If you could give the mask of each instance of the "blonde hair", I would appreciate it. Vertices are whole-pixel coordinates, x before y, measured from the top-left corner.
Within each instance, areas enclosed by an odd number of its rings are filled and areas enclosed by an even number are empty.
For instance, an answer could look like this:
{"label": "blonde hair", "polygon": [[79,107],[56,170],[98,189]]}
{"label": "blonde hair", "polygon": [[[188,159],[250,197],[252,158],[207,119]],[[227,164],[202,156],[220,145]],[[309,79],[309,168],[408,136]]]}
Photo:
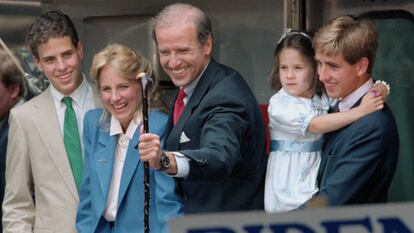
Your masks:
{"label": "blonde hair", "polygon": [[[152,85],[149,90],[149,105],[153,108],[166,112],[166,107],[160,98],[158,84],[158,80],[151,65],[146,58],[139,53],[126,46],[114,43],[109,45],[99,52],[94,55],[91,67],[90,74],[95,81],[98,88],[100,89],[100,72],[104,67],[109,66],[115,70],[119,75],[131,78],[133,81],[139,73],[144,72],[148,74],[153,79]],[[100,122],[104,123],[109,121],[109,113],[105,111],[103,115]]]}
{"label": "blonde hair", "polygon": [[321,53],[329,56],[341,54],[343,55],[345,60],[350,64],[354,64],[364,57],[368,59],[369,63],[367,73],[370,73],[374,64],[376,53],[378,46],[377,34],[374,23],[373,21],[367,18],[355,18],[351,16],[340,16],[331,21],[316,32],[313,41],[313,47],[317,53]]}

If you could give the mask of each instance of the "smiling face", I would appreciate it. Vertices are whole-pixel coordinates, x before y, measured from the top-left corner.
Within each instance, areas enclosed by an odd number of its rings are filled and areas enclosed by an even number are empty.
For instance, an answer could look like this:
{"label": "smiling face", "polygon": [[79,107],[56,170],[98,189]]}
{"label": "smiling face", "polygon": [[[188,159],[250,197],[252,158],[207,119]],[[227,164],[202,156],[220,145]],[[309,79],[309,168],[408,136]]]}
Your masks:
{"label": "smiling face", "polygon": [[104,108],[114,117],[119,120],[124,130],[126,129],[133,118],[137,110],[142,103],[141,91],[141,87],[137,81],[133,80],[129,77],[124,77],[120,75],[110,66],[106,65],[100,71],[98,80],[100,89],[101,98]]}
{"label": "smiling face", "polygon": [[335,98],[344,98],[357,89],[367,81],[369,77],[366,72],[368,65],[367,59],[363,58],[359,61],[354,64],[349,64],[345,59],[342,54],[334,55],[330,56],[320,53],[317,51],[315,56],[317,63],[319,78],[323,83],[325,87],[327,93],[330,97]]}
{"label": "smiling face", "polygon": [[58,91],[64,95],[69,95],[80,86],[82,81],[81,66],[81,60],[83,57],[83,49],[80,42],[75,48],[69,36],[64,36],[62,37],[50,38],[46,43],[42,44],[38,47],[38,58],[34,57],[33,58],[36,65],[45,75],[51,83]]}
{"label": "smiling face", "polygon": [[168,75],[176,86],[183,87],[187,86],[198,77],[208,63],[212,48],[212,42],[211,35],[203,45],[200,45],[195,27],[192,23],[186,23],[186,24],[174,26],[160,26],[155,29],[156,37],[160,59],[160,63],[163,69]]}
{"label": "smiling face", "polygon": [[280,52],[279,57],[279,75],[281,84],[285,91],[291,95],[306,98],[311,98],[314,94],[313,88],[315,73],[310,62],[295,49],[291,48],[285,48]]}

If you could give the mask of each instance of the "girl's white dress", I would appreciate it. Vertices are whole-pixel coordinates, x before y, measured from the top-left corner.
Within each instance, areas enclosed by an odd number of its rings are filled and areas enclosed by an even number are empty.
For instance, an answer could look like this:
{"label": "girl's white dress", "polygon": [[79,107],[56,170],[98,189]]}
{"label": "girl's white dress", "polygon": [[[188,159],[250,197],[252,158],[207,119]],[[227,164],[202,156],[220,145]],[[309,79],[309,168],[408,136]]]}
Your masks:
{"label": "girl's white dress", "polygon": [[318,191],[317,182],[317,176],[320,163],[321,148],[322,142],[322,135],[311,133],[307,131],[310,122],[313,117],[326,114],[330,106],[330,100],[325,94],[321,97],[316,95],[310,99],[289,95],[283,88],[271,97],[268,109],[269,119],[269,127],[272,146],[267,166],[265,189],[265,208],[266,212],[273,213],[291,210],[297,208],[308,200]]}

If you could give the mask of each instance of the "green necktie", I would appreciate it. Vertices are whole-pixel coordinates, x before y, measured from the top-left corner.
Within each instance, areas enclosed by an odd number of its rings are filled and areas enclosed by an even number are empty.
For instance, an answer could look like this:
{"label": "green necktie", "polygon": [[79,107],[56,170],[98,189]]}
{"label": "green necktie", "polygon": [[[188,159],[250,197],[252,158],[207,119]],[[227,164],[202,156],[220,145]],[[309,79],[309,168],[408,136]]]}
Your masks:
{"label": "green necktie", "polygon": [[66,107],[64,122],[64,142],[66,150],[71,167],[74,178],[78,191],[80,190],[80,186],[82,178],[82,171],[83,167],[82,160],[82,153],[79,134],[78,129],[76,116],[74,110],[72,106],[72,97],[65,97],[61,100],[65,103]]}

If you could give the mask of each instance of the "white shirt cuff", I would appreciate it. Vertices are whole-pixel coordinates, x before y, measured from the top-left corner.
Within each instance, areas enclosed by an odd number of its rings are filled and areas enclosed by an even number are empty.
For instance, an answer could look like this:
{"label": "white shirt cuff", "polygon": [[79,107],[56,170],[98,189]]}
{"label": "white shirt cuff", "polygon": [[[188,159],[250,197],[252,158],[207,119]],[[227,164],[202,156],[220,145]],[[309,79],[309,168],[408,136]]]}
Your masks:
{"label": "white shirt cuff", "polygon": [[184,155],[178,152],[172,152],[174,155],[176,160],[177,168],[177,174],[175,175],[172,176],[186,179],[189,173],[190,168],[189,167],[189,159]]}

